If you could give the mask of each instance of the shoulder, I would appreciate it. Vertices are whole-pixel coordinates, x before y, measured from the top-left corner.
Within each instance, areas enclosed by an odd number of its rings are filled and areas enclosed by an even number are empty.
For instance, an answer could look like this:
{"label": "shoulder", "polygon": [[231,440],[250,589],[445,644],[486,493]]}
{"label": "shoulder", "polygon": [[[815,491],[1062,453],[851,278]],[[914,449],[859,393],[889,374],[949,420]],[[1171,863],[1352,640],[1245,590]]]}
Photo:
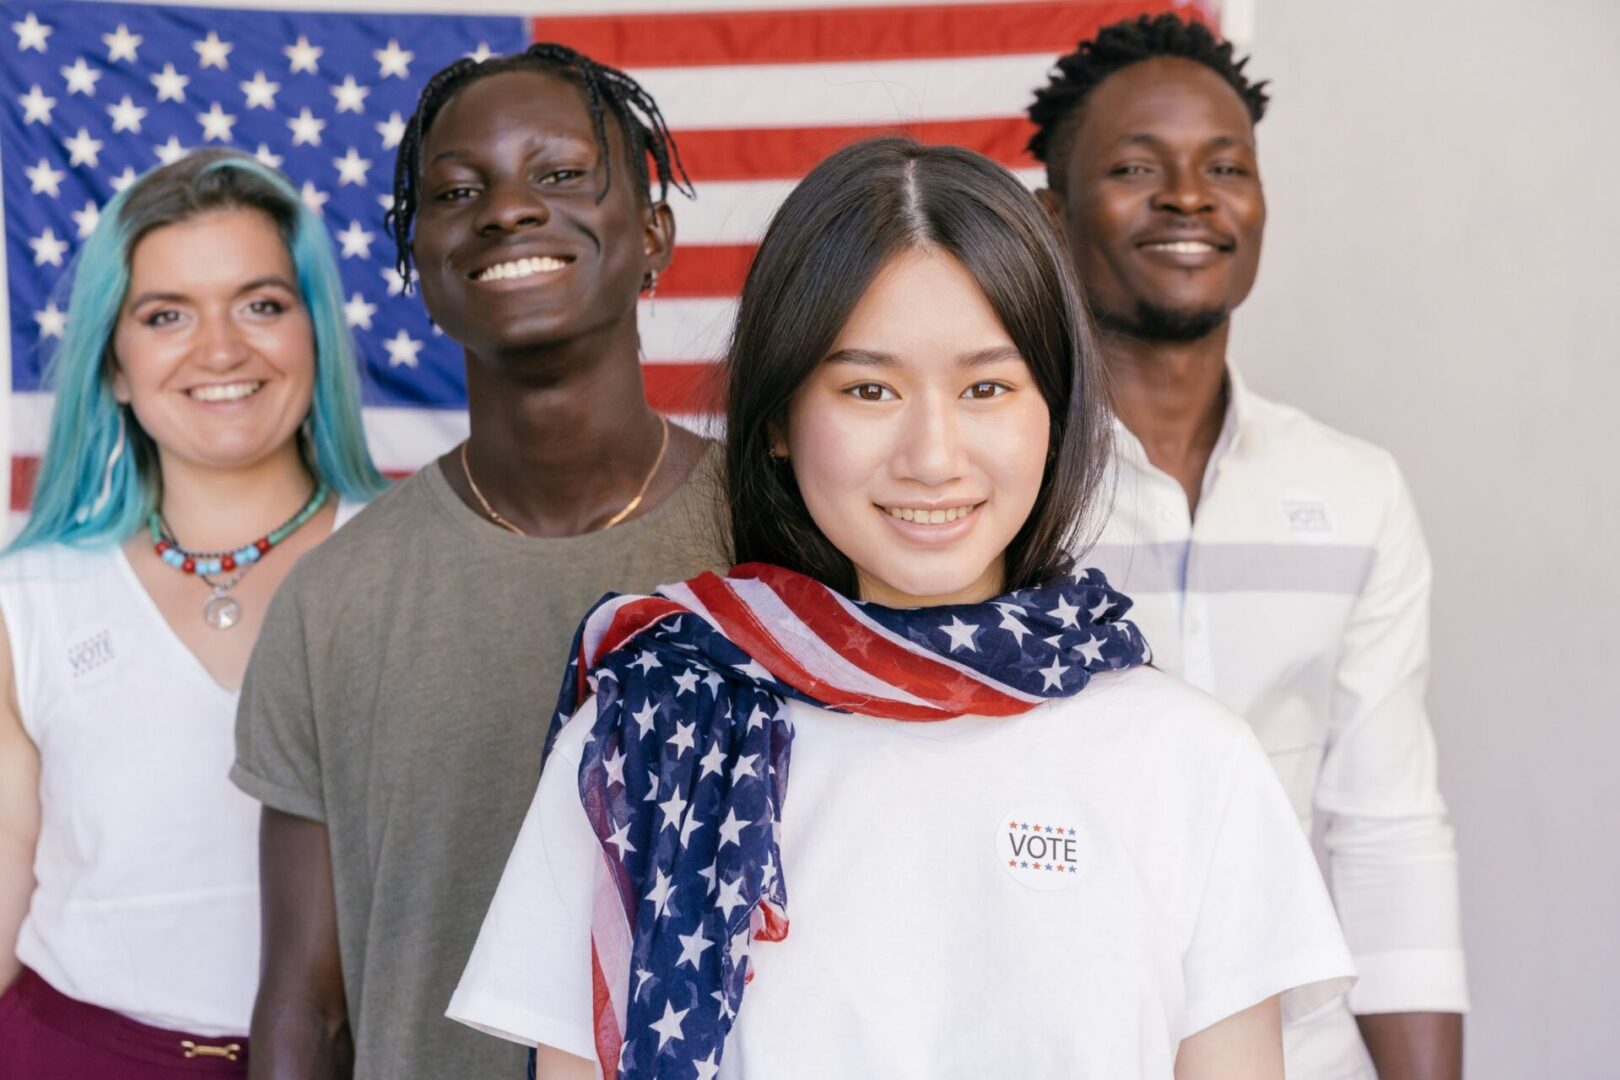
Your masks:
{"label": "shoulder", "polygon": [[1286,462],[1324,478],[1384,490],[1401,485],[1398,467],[1391,452],[1368,441],[1332,427],[1295,406],[1275,401],[1249,391],[1247,397],[1255,427],[1261,435],[1261,451],[1273,463]]}
{"label": "shoulder", "polygon": [[331,536],[301,557],[283,587],[302,599],[314,599],[330,588],[348,581],[356,571],[377,565],[387,552],[410,542],[421,527],[425,515],[432,512],[434,497],[429,485],[433,478],[426,473],[438,467],[433,462],[361,507],[348,503],[340,504],[338,522]]}
{"label": "shoulder", "polygon": [[0,556],[0,589],[21,586],[69,586],[93,582],[115,571],[119,549],[116,545],[93,549],[81,549],[54,543],[27,548]]}
{"label": "shoulder", "polygon": [[1154,667],[1144,665],[1120,671],[1099,672],[1079,694],[1053,701],[1035,713],[1047,727],[1047,736],[1060,731],[1089,753],[1105,746],[1128,757],[1147,754],[1166,770],[1184,766],[1194,771],[1205,771],[1214,763],[1228,759],[1237,744],[1253,736],[1243,719],[1211,695]]}

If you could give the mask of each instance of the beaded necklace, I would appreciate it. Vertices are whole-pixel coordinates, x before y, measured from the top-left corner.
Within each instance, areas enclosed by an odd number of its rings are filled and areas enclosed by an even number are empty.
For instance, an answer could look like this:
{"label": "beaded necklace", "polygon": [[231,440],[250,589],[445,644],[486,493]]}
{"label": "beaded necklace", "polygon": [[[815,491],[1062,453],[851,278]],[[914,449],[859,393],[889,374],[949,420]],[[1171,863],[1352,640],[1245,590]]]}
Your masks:
{"label": "beaded necklace", "polygon": [[[227,592],[239,583],[249,570],[273,548],[305,524],[322,508],[330,494],[330,488],[322,481],[305,505],[291,519],[259,539],[234,550],[223,552],[193,552],[182,547],[169,530],[159,511],[155,509],[149,517],[148,524],[155,552],[164,563],[184,573],[196,575],[214,590],[202,609],[204,620],[213,629],[226,630],[240,622],[241,604]],[[216,581],[212,575],[229,574],[228,578]]]}

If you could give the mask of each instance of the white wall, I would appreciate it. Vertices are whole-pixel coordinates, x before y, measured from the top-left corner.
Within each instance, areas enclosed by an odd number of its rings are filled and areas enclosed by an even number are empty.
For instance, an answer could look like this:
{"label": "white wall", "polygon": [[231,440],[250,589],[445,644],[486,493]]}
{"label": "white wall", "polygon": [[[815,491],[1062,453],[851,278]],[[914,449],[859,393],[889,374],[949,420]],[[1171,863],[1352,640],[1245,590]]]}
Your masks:
{"label": "white wall", "polygon": [[1474,1013],[1468,1021],[1468,1075],[1475,1080],[1620,1077],[1620,703],[1610,682],[1620,667],[1620,47],[1620,5],[1611,0],[1260,0],[1255,9],[1252,70],[1275,80],[1273,110],[1259,129],[1270,216],[1259,288],[1238,316],[1235,353],[1256,388],[1394,450],[1413,485],[1436,559],[1435,664],[1431,700],[1446,791],[1459,832]]}

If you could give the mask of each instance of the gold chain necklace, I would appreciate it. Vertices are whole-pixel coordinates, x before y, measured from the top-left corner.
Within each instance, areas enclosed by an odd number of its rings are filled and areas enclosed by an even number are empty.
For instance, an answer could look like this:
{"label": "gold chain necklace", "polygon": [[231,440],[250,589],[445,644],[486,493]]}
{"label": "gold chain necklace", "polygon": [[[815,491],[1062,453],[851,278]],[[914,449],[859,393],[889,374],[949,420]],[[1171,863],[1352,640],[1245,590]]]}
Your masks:
{"label": "gold chain necklace", "polygon": [[[655,460],[632,499],[605,524],[600,531],[604,531],[618,525],[640,505],[652,481],[657,474],[665,457],[669,441],[669,425],[666,417],[659,413],[661,428],[661,443]],[[493,508],[476,483],[471,473],[467,453],[468,442],[464,441],[460,449],[459,456],[465,478],[472,492],[488,518],[494,523],[518,536],[529,536],[523,530],[501,515]]]}

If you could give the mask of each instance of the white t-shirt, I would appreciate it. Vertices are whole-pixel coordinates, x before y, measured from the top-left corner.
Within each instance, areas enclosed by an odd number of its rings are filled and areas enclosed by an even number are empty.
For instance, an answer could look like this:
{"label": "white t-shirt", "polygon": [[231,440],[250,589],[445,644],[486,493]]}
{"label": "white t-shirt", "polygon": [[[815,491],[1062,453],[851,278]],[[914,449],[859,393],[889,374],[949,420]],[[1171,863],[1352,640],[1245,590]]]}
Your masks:
{"label": "white t-shirt", "polygon": [[[752,946],[754,973],[722,1057],[721,1080],[1020,1076],[1171,1077],[1180,1040],[1279,992],[1285,1016],[1301,1014],[1344,992],[1353,980],[1352,967],[1316,865],[1266,758],[1243,723],[1207,696],[1149,668],[1099,675],[1083,693],[1012,718],[965,717],[936,723],[903,723],[788,705],[795,732],[781,846],[791,928],[785,941]],[[601,853],[577,794],[578,762],[595,713],[588,702],[558,740],[448,1015],[496,1035],[592,1058],[589,905]]]}

